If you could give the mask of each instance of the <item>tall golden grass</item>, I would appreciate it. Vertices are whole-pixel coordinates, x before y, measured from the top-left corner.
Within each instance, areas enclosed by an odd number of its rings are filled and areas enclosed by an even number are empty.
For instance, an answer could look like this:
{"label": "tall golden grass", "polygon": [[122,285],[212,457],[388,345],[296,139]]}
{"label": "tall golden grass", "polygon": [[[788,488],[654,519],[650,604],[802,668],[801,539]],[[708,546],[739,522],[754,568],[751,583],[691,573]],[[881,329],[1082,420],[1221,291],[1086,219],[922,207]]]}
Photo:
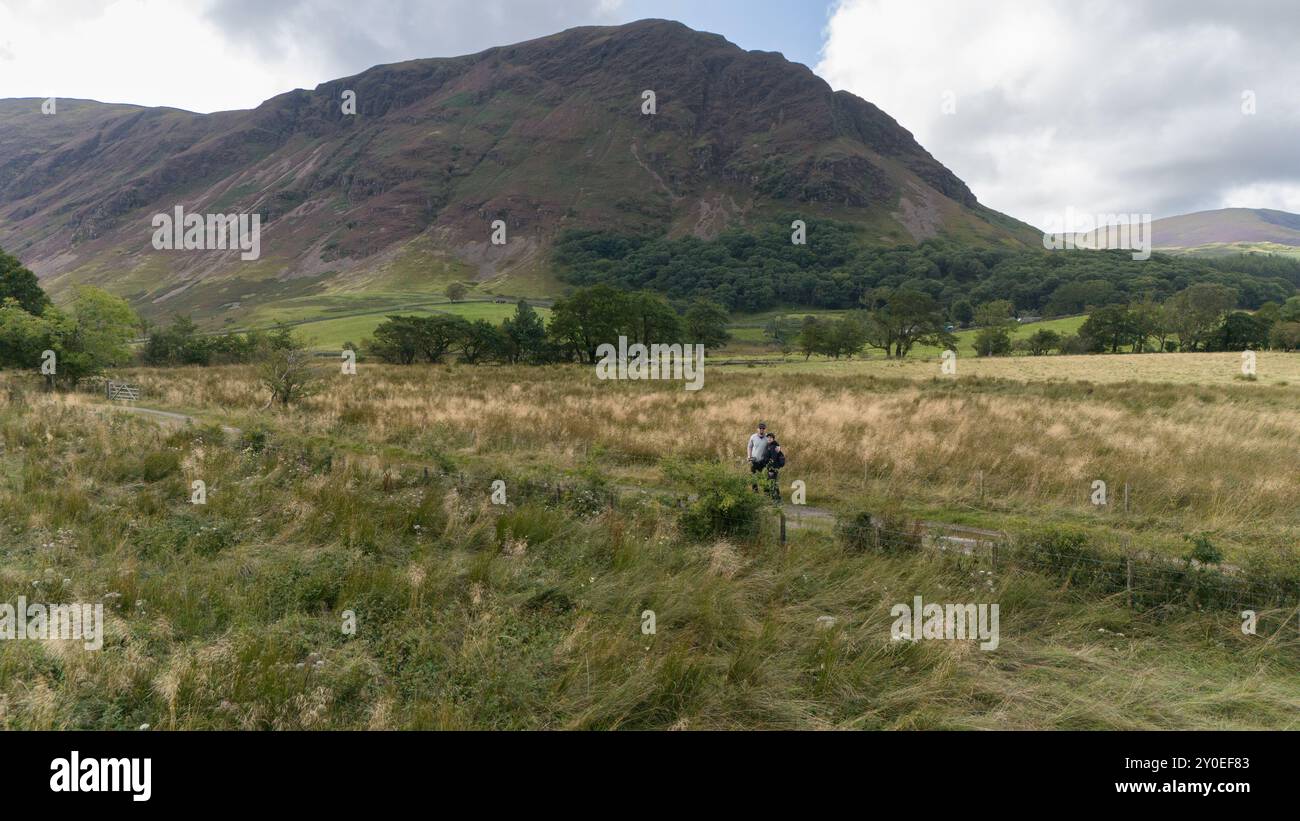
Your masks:
{"label": "tall golden grass", "polygon": [[[1000,519],[1063,518],[1160,536],[1213,530],[1234,550],[1257,544],[1294,546],[1300,530],[1300,366],[1300,355],[1265,355],[1260,372],[1297,370],[1296,382],[1283,385],[1218,378],[1231,357],[1195,354],[1058,358],[1052,381],[960,375],[955,379],[898,375],[861,363],[827,374],[780,368],[718,369],[708,372],[705,389],[692,394],[674,382],[603,382],[583,368],[432,367],[361,364],[355,377],[328,372],[323,391],[286,417],[258,413],[265,398],[245,368],[140,370],[130,376],[142,384],[150,402],[248,426],[285,423],[373,451],[446,452],[469,458],[507,459],[563,471],[592,464],[621,482],[658,481],[653,465],[663,457],[741,463],[746,439],[759,419],[767,421],[791,455],[786,477],[807,482],[810,504],[836,505],[883,498],[933,512],[948,509],[992,523]],[[1162,381],[1088,381],[1106,370],[1140,369]],[[1102,509],[1091,504],[1093,481],[1106,481],[1111,503]],[[1179,380],[1200,368],[1205,383]],[[998,365],[993,372],[1016,373],[1014,364]]]}
{"label": "tall golden grass", "polygon": [[[193,414],[194,427],[111,408],[95,396],[46,393],[11,375],[0,382],[0,600],[100,601],[109,618],[102,652],[58,642],[0,642],[0,728],[202,728],[1295,728],[1300,709],[1300,645],[1290,613],[1265,614],[1286,628],[1268,636],[1244,636],[1235,613],[1132,610],[1119,598],[1090,596],[1032,571],[981,572],[961,558],[853,554],[818,530],[793,531],[790,544],[684,539],[674,507],[633,495],[620,509],[582,509],[514,496],[505,510],[487,504],[487,488],[456,486],[438,470],[603,477],[621,484],[663,484],[662,459],[740,463],[745,440],[758,418],[770,424],[792,455],[785,479],[804,478],[811,502],[851,511],[885,502],[931,517],[1014,526],[1063,521],[1178,551],[1186,533],[1205,531],[1231,555],[1296,546],[1300,512],[1295,456],[1300,436],[1300,388],[1260,380],[1059,381],[960,375],[954,382],[855,362],[822,372],[801,368],[711,369],[699,394],[672,383],[604,383],[582,368],[394,367],[362,362],[355,377],[326,371],[321,391],[297,408],[269,411],[250,368],[139,369],[123,375],[145,389],[141,404]],[[889,607],[915,595],[934,601],[1000,601],[1003,633],[999,650],[987,655],[963,642],[891,643]],[[1096,509],[1087,501],[1094,478],[1108,481],[1113,501],[1130,485],[1130,510]],[[189,505],[190,482],[207,481],[208,504]],[[657,613],[657,634],[639,630],[646,609]],[[339,629],[345,610],[358,617],[355,636]]]}

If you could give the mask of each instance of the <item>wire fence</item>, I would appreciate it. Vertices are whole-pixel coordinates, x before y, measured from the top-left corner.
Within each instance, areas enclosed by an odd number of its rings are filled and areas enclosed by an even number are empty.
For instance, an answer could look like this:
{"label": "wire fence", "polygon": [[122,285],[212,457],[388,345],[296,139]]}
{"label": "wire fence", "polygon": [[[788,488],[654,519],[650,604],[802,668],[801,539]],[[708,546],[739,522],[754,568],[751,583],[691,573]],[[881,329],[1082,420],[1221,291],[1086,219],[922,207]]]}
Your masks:
{"label": "wire fence", "polygon": [[1196,609],[1262,609],[1296,606],[1300,601],[1300,578],[1132,550],[1114,553],[1070,535],[1048,530],[1041,534],[1009,534],[921,522],[879,525],[861,513],[856,519],[841,520],[838,529],[841,540],[848,546],[887,553],[907,553],[957,556],[997,571],[1033,571],[1059,579],[1067,589],[1103,595],[1121,595],[1130,607],[1185,606]]}

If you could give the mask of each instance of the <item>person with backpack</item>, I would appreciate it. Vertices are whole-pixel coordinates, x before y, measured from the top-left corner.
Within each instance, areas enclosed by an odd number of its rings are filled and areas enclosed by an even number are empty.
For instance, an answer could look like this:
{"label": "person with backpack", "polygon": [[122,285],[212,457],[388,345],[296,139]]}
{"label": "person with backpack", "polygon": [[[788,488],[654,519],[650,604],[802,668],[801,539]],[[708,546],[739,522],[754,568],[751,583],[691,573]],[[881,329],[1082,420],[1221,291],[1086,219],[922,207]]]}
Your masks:
{"label": "person with backpack", "polygon": [[768,433],[765,454],[766,475],[770,486],[770,493],[774,500],[779,504],[781,500],[779,472],[786,464],[786,454],[773,433]]}

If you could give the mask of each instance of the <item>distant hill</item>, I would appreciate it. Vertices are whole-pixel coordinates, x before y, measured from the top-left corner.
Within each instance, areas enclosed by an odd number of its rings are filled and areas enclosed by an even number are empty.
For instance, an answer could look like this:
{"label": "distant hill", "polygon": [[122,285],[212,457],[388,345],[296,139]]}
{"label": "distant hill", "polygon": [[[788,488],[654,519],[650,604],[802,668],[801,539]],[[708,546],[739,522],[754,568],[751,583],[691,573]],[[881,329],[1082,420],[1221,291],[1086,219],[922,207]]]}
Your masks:
{"label": "distant hill", "polygon": [[[853,94],[834,91],[807,68],[768,52],[744,51],[723,38],[668,21],[650,20],[617,27],[585,27],[468,56],[378,66],[351,77],[280,95],[251,110],[209,114],[60,98],[55,115],[42,115],[39,99],[0,100],[0,245],[34,269],[56,298],[75,283],[94,283],[126,297],[147,317],[190,312],[209,325],[383,310],[438,293],[452,280],[476,281],[484,291],[521,296],[554,296],[564,289],[552,273],[551,247],[568,228],[707,237],[792,212],[850,222],[868,243],[894,244],[944,236],[973,246],[1022,248],[1040,241],[1035,229],[980,205],[973,193],[889,115]],[[151,218],[180,205],[188,213],[261,213],[261,258],[244,262],[236,252],[155,251]],[[490,244],[491,223],[500,218],[509,226],[505,246]],[[656,92],[657,114],[642,114],[644,90]],[[355,91],[355,116],[340,110],[344,91]]]}
{"label": "distant hill", "polygon": [[1153,246],[1158,249],[1217,255],[1247,251],[1300,252],[1300,215],[1272,209],[1229,208],[1200,212],[1156,220],[1152,224]]}

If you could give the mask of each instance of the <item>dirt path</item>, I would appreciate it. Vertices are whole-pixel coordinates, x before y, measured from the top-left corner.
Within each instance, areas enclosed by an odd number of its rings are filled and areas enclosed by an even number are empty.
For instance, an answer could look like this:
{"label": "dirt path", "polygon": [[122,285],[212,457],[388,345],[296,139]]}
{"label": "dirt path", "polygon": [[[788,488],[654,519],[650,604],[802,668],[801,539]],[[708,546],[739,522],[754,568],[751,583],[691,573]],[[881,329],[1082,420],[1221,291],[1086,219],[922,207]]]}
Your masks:
{"label": "dirt path", "polygon": [[[165,423],[180,426],[191,424],[197,425],[203,423],[197,418],[186,414],[141,406],[122,404],[101,403],[90,407],[105,407],[117,411],[133,413],[150,417]],[[221,428],[227,435],[242,435],[242,430],[222,424]]]}

